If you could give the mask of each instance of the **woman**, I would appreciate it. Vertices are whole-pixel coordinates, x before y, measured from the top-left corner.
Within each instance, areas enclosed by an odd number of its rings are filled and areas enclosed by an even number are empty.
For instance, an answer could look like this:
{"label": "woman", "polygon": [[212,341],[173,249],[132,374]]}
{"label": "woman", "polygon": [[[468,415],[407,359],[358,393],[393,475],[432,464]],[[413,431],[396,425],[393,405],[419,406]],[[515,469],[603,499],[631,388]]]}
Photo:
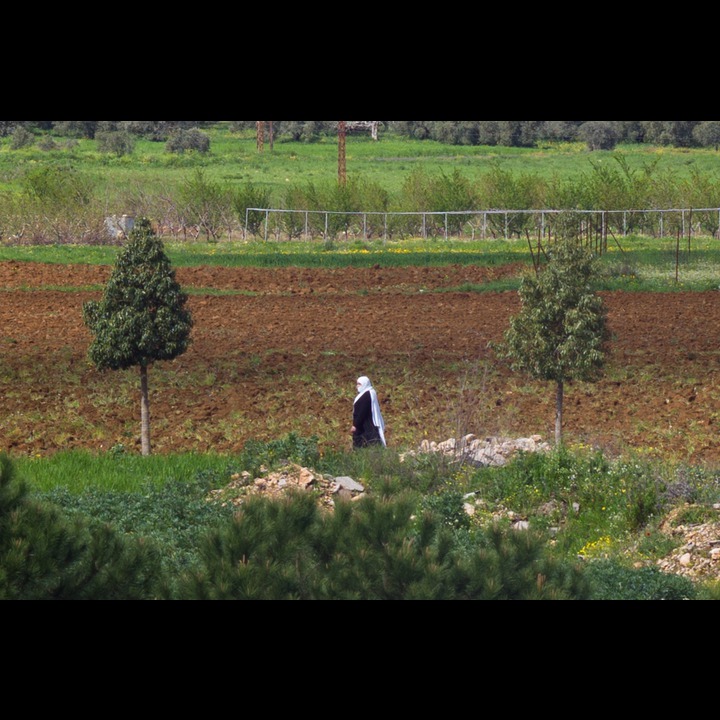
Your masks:
{"label": "woman", "polygon": [[378,399],[377,393],[368,377],[363,376],[357,380],[357,395],[354,402],[352,435],[354,448],[364,448],[375,445],[387,446],[384,432],[385,426]]}

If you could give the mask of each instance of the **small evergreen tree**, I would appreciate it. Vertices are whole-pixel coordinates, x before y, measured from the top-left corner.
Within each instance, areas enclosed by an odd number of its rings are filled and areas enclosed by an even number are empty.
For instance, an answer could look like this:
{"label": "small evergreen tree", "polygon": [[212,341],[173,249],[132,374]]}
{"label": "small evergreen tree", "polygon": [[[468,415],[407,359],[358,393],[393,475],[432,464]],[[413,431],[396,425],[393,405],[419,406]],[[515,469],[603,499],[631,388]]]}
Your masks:
{"label": "small evergreen tree", "polygon": [[519,292],[522,304],[520,313],[512,318],[499,354],[509,360],[513,370],[528,373],[533,379],[553,381],[557,384],[555,436],[558,446],[562,440],[564,393],[566,382],[574,380],[591,382],[599,379],[603,369],[609,336],[604,300],[590,290],[596,259],[587,248],[575,243],[561,242],[551,251],[550,262],[540,273],[527,275],[523,280]]}
{"label": "small evergreen tree", "polygon": [[84,321],[94,336],[88,355],[99,370],[117,370],[139,367],[141,386],[141,429],[142,455],[149,455],[151,451],[150,436],[150,411],[148,387],[148,368],[154,362],[171,360],[183,354],[189,348],[193,317],[186,308],[187,296],[178,284],[161,239],[157,237],[147,218],[140,218],[130,235],[128,244],[120,254],[101,301],[90,301],[83,306]]}

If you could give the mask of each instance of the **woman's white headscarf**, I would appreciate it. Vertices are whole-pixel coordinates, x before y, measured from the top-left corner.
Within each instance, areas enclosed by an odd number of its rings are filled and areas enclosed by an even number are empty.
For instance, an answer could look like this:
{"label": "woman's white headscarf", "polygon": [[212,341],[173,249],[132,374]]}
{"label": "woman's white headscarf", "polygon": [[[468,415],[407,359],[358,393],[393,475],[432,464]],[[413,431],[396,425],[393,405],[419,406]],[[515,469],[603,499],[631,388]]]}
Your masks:
{"label": "woman's white headscarf", "polygon": [[369,391],[371,396],[371,402],[373,423],[378,430],[383,446],[387,447],[384,431],[385,425],[381,411],[378,398],[377,393],[368,377],[363,376],[358,379],[357,383],[359,387],[358,395],[356,397],[354,403],[357,403],[362,396]]}

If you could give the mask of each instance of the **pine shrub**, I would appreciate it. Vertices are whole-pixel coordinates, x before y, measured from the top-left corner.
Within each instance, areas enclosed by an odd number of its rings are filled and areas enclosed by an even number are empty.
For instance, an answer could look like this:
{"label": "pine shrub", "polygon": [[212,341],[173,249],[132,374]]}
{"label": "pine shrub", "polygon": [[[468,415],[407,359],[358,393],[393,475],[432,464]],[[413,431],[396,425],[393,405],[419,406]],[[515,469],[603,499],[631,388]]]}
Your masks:
{"label": "pine shrub", "polygon": [[332,513],[320,508],[312,494],[294,493],[278,501],[260,497],[246,501],[231,525],[211,534],[203,545],[201,567],[183,574],[178,583],[178,598],[202,600],[431,600],[578,599],[586,597],[588,589],[579,569],[548,559],[545,538],[527,532],[517,533],[493,529],[477,535],[472,549],[459,545],[445,519],[430,510],[419,510],[415,493],[402,494],[385,500],[369,497],[354,503],[339,501]]}
{"label": "pine shrub", "polygon": [[0,600],[140,600],[156,598],[159,591],[160,556],[151,545],[119,534],[108,524],[90,524],[80,517],[70,518],[59,508],[49,503],[30,499],[25,484],[16,477],[13,466],[7,457],[0,456]]}

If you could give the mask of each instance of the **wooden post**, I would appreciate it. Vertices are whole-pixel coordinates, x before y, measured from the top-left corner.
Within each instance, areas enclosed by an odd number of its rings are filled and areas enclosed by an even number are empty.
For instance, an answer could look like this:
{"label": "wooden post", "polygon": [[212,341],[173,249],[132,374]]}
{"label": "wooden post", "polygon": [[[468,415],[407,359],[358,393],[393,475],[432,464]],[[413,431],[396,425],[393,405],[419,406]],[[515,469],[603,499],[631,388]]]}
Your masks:
{"label": "wooden post", "polygon": [[256,121],[257,127],[257,148],[259,153],[264,153],[265,137],[265,125],[266,121]]}
{"label": "wooden post", "polygon": [[338,148],[339,182],[341,186],[345,186],[347,182],[347,157],[346,152],[347,130],[347,121],[338,121]]}

